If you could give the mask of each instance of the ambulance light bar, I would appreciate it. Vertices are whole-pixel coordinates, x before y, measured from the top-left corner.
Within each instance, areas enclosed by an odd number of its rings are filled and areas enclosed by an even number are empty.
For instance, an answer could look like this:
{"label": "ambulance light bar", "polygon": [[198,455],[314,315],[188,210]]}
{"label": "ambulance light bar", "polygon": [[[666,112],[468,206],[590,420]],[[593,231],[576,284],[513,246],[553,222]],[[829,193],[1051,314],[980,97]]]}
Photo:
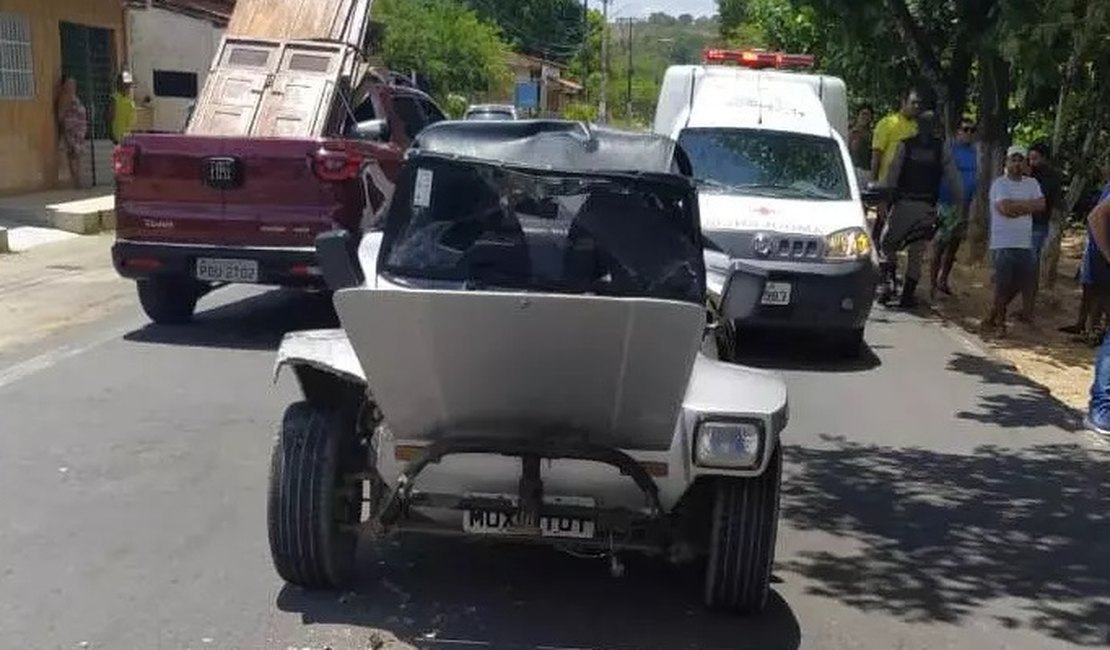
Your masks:
{"label": "ambulance light bar", "polygon": [[703,51],[703,64],[723,64],[734,63],[744,67],[757,68],[813,67],[815,61],[813,55],[795,54],[789,54],[778,52],[770,52],[755,50],[735,50],[715,49],[711,48]]}

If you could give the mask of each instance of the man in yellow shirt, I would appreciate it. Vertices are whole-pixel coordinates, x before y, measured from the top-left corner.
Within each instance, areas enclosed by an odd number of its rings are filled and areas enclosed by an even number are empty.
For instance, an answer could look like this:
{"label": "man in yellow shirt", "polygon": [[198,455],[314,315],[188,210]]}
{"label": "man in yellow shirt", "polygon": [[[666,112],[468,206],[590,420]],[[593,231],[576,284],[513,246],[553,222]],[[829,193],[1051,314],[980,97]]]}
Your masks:
{"label": "man in yellow shirt", "polygon": [[917,126],[916,119],[921,109],[921,101],[917,91],[911,90],[902,97],[899,111],[888,114],[877,123],[874,129],[872,144],[872,168],[876,182],[885,177],[900,142],[917,134]]}
{"label": "man in yellow shirt", "polygon": [[[885,178],[901,142],[917,134],[917,124],[916,120],[922,105],[919,93],[915,90],[910,90],[902,96],[899,110],[882,118],[875,126],[872,142],[872,155],[871,168],[873,181],[878,182]],[[873,240],[878,242],[884,226],[889,206],[882,205],[878,207],[877,219],[872,230]]]}
{"label": "man in yellow shirt", "polygon": [[119,77],[117,89],[113,94],[110,106],[110,114],[111,136],[113,143],[118,144],[134,129],[137,115],[137,107],[133,95],[133,78],[129,71],[124,70]]}

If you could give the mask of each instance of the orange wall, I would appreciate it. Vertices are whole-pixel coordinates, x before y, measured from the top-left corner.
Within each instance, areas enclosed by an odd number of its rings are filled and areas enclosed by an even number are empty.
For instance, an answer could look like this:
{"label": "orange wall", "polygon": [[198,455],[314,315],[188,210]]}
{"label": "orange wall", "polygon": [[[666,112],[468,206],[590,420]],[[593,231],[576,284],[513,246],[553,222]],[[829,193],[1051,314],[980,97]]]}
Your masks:
{"label": "orange wall", "polygon": [[35,81],[35,98],[28,100],[0,99],[0,195],[51,188],[58,184],[59,168],[59,145],[56,133],[53,102],[61,68],[60,20],[115,30],[117,61],[126,61],[123,9],[120,0],[1,0],[0,11],[25,15],[30,20]]}

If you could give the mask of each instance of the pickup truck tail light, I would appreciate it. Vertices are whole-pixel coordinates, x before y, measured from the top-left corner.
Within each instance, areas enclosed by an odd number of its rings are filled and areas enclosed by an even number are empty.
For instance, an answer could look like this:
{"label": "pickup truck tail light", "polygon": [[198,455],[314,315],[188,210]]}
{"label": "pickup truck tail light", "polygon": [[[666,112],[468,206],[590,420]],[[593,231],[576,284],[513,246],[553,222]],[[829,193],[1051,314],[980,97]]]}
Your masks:
{"label": "pickup truck tail light", "polygon": [[354,179],[358,176],[363,164],[363,157],[358,153],[344,149],[332,148],[325,146],[314,153],[312,159],[313,170],[317,177],[326,182],[342,182]]}
{"label": "pickup truck tail light", "polygon": [[138,148],[131,145],[118,145],[113,152],[113,165],[114,173],[117,178],[124,177],[132,177],[135,173],[138,154]]}

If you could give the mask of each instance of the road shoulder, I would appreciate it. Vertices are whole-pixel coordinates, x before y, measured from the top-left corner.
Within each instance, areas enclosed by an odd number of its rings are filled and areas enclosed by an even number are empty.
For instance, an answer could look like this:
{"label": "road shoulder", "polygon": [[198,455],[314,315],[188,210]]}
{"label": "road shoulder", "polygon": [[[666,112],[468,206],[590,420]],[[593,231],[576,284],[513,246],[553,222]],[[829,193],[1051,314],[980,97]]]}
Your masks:
{"label": "road shoulder", "polygon": [[110,249],[113,238],[110,233],[75,238],[42,245],[27,251],[0,257],[0,353],[7,355],[20,347],[32,345],[67,328],[100,320],[135,303],[133,283],[118,276],[111,264]]}

